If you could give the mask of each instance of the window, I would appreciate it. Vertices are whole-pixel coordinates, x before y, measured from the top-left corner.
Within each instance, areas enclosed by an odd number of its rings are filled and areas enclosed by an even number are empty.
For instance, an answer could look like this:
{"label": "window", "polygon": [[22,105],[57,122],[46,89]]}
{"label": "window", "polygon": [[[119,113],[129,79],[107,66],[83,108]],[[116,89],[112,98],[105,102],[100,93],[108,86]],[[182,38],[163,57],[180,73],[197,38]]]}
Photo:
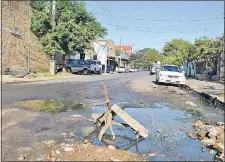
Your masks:
{"label": "window", "polygon": [[96,64],[101,65],[101,62],[99,61],[96,62],[98,63]]}
{"label": "window", "polygon": [[168,71],[177,72],[181,72],[180,68],[177,66],[162,66],[162,71]]}

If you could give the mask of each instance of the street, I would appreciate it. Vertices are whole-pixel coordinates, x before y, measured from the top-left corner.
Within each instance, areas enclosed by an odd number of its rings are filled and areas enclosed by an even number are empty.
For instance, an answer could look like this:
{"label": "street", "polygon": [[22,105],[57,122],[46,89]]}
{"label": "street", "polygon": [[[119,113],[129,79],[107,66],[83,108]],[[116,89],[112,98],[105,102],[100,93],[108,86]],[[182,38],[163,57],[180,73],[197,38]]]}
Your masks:
{"label": "street", "polygon": [[[154,159],[148,158],[150,160],[163,160],[167,159],[186,160],[211,160],[213,156],[209,154],[209,151],[202,153],[201,149],[201,145],[199,141],[189,139],[186,135],[186,131],[191,128],[191,123],[197,119],[206,120],[211,120],[214,122],[224,121],[224,113],[222,109],[212,107],[201,101],[199,96],[177,86],[155,85],[155,75],[149,75],[149,72],[143,71],[134,73],[110,74],[87,76],[81,76],[74,78],[62,79],[50,81],[9,85],[6,84],[2,86],[2,127],[2,154],[3,160],[16,160],[22,155],[26,156],[26,160],[38,160],[41,156],[46,154],[45,146],[40,144],[44,141],[55,140],[57,144],[61,143],[83,141],[86,136],[89,136],[89,140],[95,145],[104,145],[98,141],[96,135],[90,135],[96,128],[95,124],[91,121],[91,114],[94,112],[106,112],[106,106],[87,106],[87,108],[79,108],[72,111],[63,111],[53,115],[48,112],[28,110],[26,106],[19,106],[15,104],[18,101],[35,100],[72,101],[84,104],[91,104],[104,102],[103,88],[100,82],[104,82],[108,86],[109,100],[110,105],[116,104],[126,110],[132,116],[152,132],[148,138],[140,142],[138,152],[135,146],[126,149],[132,152],[136,152],[140,155],[145,157],[148,152],[156,152],[163,155]],[[164,142],[165,146],[161,145],[160,141],[151,147],[156,140],[157,130],[164,130],[170,142]],[[134,136],[129,131],[125,134],[127,130],[123,133],[116,131],[116,134],[121,135]],[[179,133],[174,134],[176,127],[183,127],[184,130]],[[72,132],[73,135],[69,138],[64,138],[63,133],[68,134]],[[190,110],[190,105],[186,101],[197,104]],[[127,150],[119,143],[117,143],[119,148]],[[123,145],[125,141],[120,141]]]}

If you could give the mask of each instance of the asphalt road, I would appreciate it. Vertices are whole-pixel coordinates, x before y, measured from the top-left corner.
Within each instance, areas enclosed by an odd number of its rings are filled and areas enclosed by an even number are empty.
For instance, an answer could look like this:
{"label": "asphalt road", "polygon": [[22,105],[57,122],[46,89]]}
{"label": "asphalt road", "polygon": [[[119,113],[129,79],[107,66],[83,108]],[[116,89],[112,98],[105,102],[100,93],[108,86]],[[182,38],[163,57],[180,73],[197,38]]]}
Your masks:
{"label": "asphalt road", "polygon": [[[81,112],[81,117],[75,118],[71,115],[79,112],[65,112],[59,113],[55,116],[49,113],[30,111],[7,105],[22,100],[41,100],[52,99],[77,101],[83,103],[101,103],[105,101],[101,82],[104,82],[108,87],[110,104],[116,104],[122,107],[131,108],[138,108],[145,107],[152,108],[163,107],[169,103],[171,110],[170,114],[174,113],[171,109],[175,109],[179,110],[188,108],[190,105],[185,104],[188,101],[197,104],[196,109],[200,110],[207,118],[216,121],[224,121],[223,112],[204,105],[198,105],[196,101],[196,96],[176,86],[158,85],[154,83],[155,79],[155,75],[149,75],[149,72],[143,71],[134,73],[112,74],[108,74],[88,76],[78,76],[73,78],[38,82],[32,83],[27,83],[11,85],[4,84],[2,87],[2,102],[3,106],[2,117],[3,132],[2,134],[3,154],[4,160],[16,160],[22,154],[33,155],[25,157],[28,160],[34,160],[41,155],[45,154],[45,150],[42,145],[37,147],[33,142],[55,139],[62,141],[62,133],[69,133],[72,131],[75,135],[73,140],[82,141],[86,135],[95,129],[94,123],[89,121],[92,111],[87,109]],[[170,115],[164,113],[163,116]]]}

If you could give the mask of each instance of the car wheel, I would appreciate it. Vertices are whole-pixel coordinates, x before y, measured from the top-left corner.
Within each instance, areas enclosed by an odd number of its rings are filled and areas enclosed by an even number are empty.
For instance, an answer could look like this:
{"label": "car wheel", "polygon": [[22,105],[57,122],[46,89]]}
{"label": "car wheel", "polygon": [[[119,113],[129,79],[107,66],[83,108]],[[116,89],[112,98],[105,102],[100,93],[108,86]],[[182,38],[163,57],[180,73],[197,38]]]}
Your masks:
{"label": "car wheel", "polygon": [[100,68],[99,73],[100,76],[102,72],[102,71]]}
{"label": "car wheel", "polygon": [[87,75],[88,74],[88,70],[86,69],[84,69],[83,72],[84,75]]}

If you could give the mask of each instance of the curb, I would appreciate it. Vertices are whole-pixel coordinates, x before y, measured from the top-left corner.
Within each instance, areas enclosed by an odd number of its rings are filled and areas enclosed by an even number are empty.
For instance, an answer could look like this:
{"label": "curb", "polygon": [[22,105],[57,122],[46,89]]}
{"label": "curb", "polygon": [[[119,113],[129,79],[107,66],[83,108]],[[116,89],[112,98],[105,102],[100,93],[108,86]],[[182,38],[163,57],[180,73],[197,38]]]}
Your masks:
{"label": "curb", "polygon": [[67,77],[57,78],[45,79],[41,80],[37,80],[23,81],[19,81],[5,82],[1,81],[3,85],[4,84],[9,84],[7,85],[16,84],[31,83],[36,82],[47,81],[61,79],[65,79],[70,78],[75,76],[69,76]]}
{"label": "curb", "polygon": [[187,85],[186,85],[183,87],[187,90],[190,90],[198,94],[206,100],[209,104],[215,106],[219,106],[223,111],[225,108],[224,108],[225,106],[225,102],[223,102],[217,99],[217,97],[214,97],[206,93],[202,92],[200,92],[194,89]]}

